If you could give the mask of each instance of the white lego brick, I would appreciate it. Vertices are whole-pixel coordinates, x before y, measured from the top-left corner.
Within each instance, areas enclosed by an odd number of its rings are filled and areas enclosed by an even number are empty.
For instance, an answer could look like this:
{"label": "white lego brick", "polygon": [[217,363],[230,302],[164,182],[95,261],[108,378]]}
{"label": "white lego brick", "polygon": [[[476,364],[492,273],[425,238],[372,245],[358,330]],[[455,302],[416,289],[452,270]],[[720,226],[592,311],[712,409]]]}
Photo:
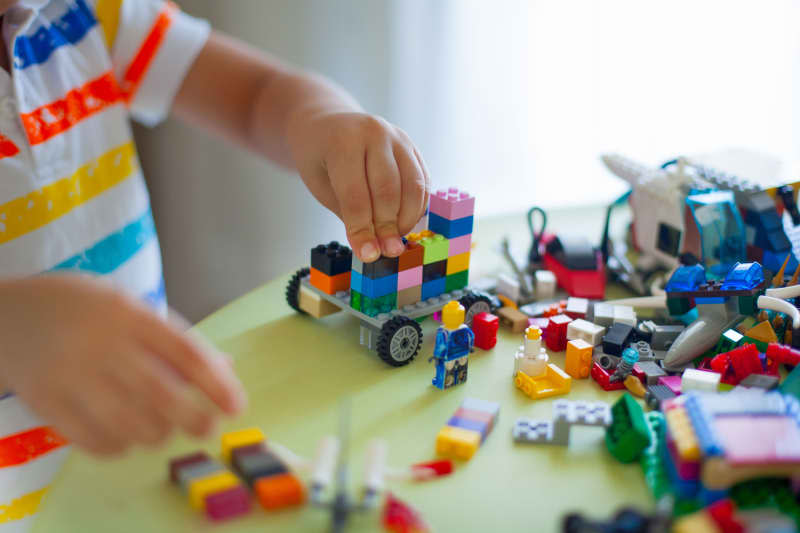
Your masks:
{"label": "white lego brick", "polygon": [[569,323],[567,327],[567,340],[581,339],[594,346],[598,345],[602,342],[602,338],[607,329],[603,327],[583,319],[576,319]]}
{"label": "white lego brick", "polygon": [[721,377],[719,373],[688,368],[682,373],[681,384],[681,392],[684,393],[692,390],[696,391],[711,392],[717,392]]}
{"label": "white lego brick", "polygon": [[593,322],[598,325],[605,327],[610,327],[614,322],[614,305],[599,302],[594,304],[593,309]]}
{"label": "white lego brick", "polygon": [[547,299],[551,299],[555,296],[556,286],[556,280],[555,276],[551,271],[545,270],[540,270],[535,272],[534,276],[535,278],[535,290],[537,299],[542,300]]}
{"label": "white lego brick", "polygon": [[517,280],[505,274],[500,274],[497,281],[496,290],[497,293],[506,297],[515,302],[519,301],[520,297],[520,286]]}
{"label": "white lego brick", "polygon": [[613,308],[614,323],[619,322],[630,325],[635,328],[637,324],[637,317],[635,311],[632,306],[615,305]]}
{"label": "white lego brick", "polygon": [[520,443],[552,443],[552,433],[553,427],[551,422],[531,420],[522,418],[516,421],[512,429],[512,436],[514,441]]}
{"label": "white lego brick", "polygon": [[565,314],[569,315],[573,314],[577,314],[581,317],[585,317],[588,311],[589,305],[589,300],[584,298],[570,297],[567,300],[567,305],[565,309]]}

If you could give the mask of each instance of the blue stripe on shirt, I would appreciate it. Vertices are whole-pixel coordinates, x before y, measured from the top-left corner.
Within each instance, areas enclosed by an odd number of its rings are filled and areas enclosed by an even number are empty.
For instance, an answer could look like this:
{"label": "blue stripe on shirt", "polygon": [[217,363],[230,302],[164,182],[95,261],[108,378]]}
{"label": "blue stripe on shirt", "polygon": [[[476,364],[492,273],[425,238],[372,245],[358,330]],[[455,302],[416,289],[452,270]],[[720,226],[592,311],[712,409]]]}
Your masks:
{"label": "blue stripe on shirt", "polygon": [[162,275],[158,286],[153,290],[143,295],[142,300],[147,304],[154,308],[159,308],[166,304],[165,282]]}
{"label": "blue stripe on shirt", "polygon": [[156,236],[155,226],[150,208],[148,208],[143,215],[116,232],[103,239],[91,247],[53,267],[50,271],[75,270],[103,275],[111,273],[131,258]]}
{"label": "blue stripe on shirt", "polygon": [[53,21],[51,25],[44,25],[40,27],[31,35],[19,36],[15,41],[13,50],[15,61],[14,66],[18,69],[23,69],[33,65],[45,62],[55,50],[64,45],[78,43],[98,22],[84,0],[75,0],[74,5],[58,19]]}

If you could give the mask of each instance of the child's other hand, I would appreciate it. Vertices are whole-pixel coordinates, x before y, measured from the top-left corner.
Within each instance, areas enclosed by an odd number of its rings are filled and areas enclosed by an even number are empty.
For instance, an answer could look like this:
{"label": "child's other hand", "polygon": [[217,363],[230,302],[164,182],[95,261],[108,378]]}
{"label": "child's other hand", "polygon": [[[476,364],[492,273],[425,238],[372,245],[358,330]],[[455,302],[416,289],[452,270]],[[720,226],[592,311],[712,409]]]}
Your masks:
{"label": "child's other hand", "polygon": [[405,250],[400,238],[410,231],[424,214],[428,203],[430,184],[423,160],[413,143],[404,132],[381,118],[358,112],[321,112],[310,115],[306,114],[290,123],[288,135],[293,158],[305,183],[317,200],[340,217],[345,225],[349,242],[355,253],[362,261],[371,262],[377,259],[381,253],[388,256],[398,256]]}
{"label": "child's other hand", "polygon": [[117,454],[134,444],[154,445],[163,442],[173,428],[181,428],[193,435],[204,436],[212,430],[216,416],[193,393],[192,388],[201,391],[226,413],[234,413],[243,408],[245,401],[243,390],[227,361],[154,314],[142,304],[97,281],[77,276],[44,276],[0,283],[0,390],[7,388],[19,395],[33,410],[72,442],[97,455]]}

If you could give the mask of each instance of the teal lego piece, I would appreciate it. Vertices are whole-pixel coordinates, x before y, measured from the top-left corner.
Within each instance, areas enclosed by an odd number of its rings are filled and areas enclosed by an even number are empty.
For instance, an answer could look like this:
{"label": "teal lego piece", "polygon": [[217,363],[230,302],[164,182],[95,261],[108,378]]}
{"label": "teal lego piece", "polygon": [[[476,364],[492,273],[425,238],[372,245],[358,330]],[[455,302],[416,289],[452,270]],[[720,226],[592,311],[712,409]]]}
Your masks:
{"label": "teal lego piece", "polygon": [[646,424],[643,409],[629,393],[625,393],[612,407],[612,423],[607,430],[605,439],[608,450],[619,462],[628,463],[634,461],[638,458],[650,442],[650,433]]}
{"label": "teal lego piece", "polygon": [[778,390],[783,394],[792,396],[800,401],[800,364],[792,370],[778,387]]}
{"label": "teal lego piece", "polygon": [[382,313],[388,313],[395,309],[397,304],[397,294],[396,292],[375,298],[371,298],[361,294],[362,304],[361,312],[369,316],[376,316]]}
{"label": "teal lego piece", "polygon": [[678,316],[683,315],[690,311],[693,307],[693,306],[689,298],[683,297],[667,297],[667,308],[670,315],[674,316]]}
{"label": "teal lego piece", "polygon": [[446,261],[448,257],[449,247],[449,240],[440,234],[434,234],[433,236],[422,239],[420,242],[424,249],[423,261],[423,265],[445,260]]}
{"label": "teal lego piece", "polygon": [[666,424],[663,413],[659,411],[651,411],[644,416],[650,442],[644,449],[640,457],[640,464],[643,470],[645,481],[653,496],[654,500],[658,501],[664,496],[672,492],[668,473],[664,465],[666,444],[665,430]]}
{"label": "teal lego piece", "polygon": [[446,276],[445,290],[446,294],[455,290],[462,289],[468,285],[469,270],[466,270]]}
{"label": "teal lego piece", "polygon": [[738,297],[738,312],[743,315],[747,316],[756,314],[759,310],[757,306],[757,301],[759,294],[753,295],[746,295]]}

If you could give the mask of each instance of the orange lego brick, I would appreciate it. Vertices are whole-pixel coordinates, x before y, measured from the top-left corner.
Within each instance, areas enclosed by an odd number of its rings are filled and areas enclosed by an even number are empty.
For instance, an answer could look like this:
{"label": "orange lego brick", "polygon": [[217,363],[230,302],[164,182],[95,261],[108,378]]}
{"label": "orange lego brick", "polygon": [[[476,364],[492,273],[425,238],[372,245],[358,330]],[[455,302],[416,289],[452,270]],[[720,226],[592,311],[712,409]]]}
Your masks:
{"label": "orange lego brick", "polygon": [[277,509],[290,506],[304,504],[306,496],[305,489],[302,483],[292,473],[286,473],[277,475],[259,478],[254,485],[255,492],[262,506],[266,509]]}
{"label": "orange lego brick", "polygon": [[312,267],[310,270],[310,281],[311,285],[328,294],[333,295],[340,291],[347,291],[350,287],[351,272],[350,271],[334,276],[329,276],[318,270]]}
{"label": "orange lego brick", "polygon": [[581,339],[577,339],[568,341],[566,349],[565,372],[575,379],[585,379],[589,377],[592,363],[593,346],[587,342]]}

